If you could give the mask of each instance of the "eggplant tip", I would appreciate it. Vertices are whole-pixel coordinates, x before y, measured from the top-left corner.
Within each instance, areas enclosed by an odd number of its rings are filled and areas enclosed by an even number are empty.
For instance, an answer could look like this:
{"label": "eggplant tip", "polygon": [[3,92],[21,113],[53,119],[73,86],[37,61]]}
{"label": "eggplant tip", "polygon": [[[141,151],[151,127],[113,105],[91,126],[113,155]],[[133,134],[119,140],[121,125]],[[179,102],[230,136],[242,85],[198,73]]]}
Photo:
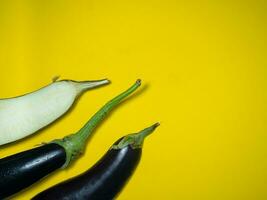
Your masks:
{"label": "eggplant tip", "polygon": [[107,78],[104,78],[103,80],[106,84],[110,84],[111,82],[112,81]]}
{"label": "eggplant tip", "polygon": [[139,85],[141,85],[141,81],[142,83],[141,79],[137,79],[136,83]]}
{"label": "eggplant tip", "polygon": [[154,126],[155,128],[159,126],[160,126],[160,122],[158,122],[154,124]]}

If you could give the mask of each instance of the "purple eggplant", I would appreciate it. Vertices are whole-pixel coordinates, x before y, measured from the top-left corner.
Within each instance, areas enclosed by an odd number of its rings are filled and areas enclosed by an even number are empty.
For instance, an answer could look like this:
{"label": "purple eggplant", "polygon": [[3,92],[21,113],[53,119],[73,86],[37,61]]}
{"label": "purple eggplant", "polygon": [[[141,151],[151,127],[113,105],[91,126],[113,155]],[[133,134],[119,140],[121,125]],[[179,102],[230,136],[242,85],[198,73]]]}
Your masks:
{"label": "purple eggplant", "polygon": [[132,175],[140,160],[144,138],[155,130],[159,123],[157,123],[143,130],[138,133],[127,135],[115,142],[107,152],[92,168],[82,174],[58,184],[40,193],[31,199],[34,200],[110,200],[115,198]]}

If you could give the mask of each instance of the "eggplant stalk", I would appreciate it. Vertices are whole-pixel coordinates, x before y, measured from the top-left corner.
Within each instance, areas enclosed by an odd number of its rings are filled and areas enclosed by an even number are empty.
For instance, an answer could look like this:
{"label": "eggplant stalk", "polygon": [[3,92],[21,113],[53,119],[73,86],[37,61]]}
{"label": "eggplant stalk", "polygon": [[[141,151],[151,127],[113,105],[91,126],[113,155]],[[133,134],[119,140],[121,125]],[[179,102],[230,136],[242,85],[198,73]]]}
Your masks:
{"label": "eggplant stalk", "polygon": [[125,136],[118,144],[112,146],[113,149],[121,149],[129,145],[134,149],[139,148],[141,148],[143,145],[144,139],[154,131],[160,124],[160,123],[156,122],[158,123],[153,124],[152,126],[148,127],[137,133],[130,134]]}
{"label": "eggplant stalk", "polygon": [[141,84],[141,80],[139,78],[131,87],[107,103],[96,113],[93,116],[79,131],[74,134],[67,136],[62,139],[58,139],[51,142],[56,143],[62,146],[66,151],[67,157],[65,165],[62,167],[65,167],[69,165],[71,161],[75,159],[78,156],[83,153],[86,143],[87,139],[89,138],[97,124],[102,121],[109,112],[123,100],[137,89]]}

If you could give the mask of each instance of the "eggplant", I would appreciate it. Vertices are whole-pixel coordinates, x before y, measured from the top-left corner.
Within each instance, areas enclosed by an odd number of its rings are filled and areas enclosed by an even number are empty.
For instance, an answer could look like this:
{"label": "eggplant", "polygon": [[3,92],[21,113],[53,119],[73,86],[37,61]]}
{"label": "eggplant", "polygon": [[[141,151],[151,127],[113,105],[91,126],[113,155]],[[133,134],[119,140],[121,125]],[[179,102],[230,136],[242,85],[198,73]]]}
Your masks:
{"label": "eggplant", "polygon": [[0,145],[2,145],[16,141],[26,137],[32,134],[46,126],[50,124],[60,117],[69,110],[79,95],[86,91],[109,83],[107,79],[91,81],[85,81],[63,80],[58,81],[54,79],[52,84],[49,85],[31,93],[12,98],[0,99]]}
{"label": "eggplant", "polygon": [[128,96],[132,93],[141,85],[141,81],[137,79],[136,83],[127,90],[116,97],[103,106],[77,133],[66,136],[62,139],[58,139],[51,142],[35,148],[0,159],[0,199],[8,197],[28,187],[57,169],[66,167],[81,154],[82,154],[87,140],[91,135],[96,126],[104,119],[106,115],[112,111],[112,109],[124,100]]}
{"label": "eggplant", "polygon": [[160,123],[157,123],[137,133],[127,135],[115,142],[107,152],[93,167],[82,174],[58,184],[38,194],[31,199],[33,200],[110,200],[115,198],[122,189],[136,168],[140,160],[142,151],[143,142],[146,136],[153,132]]}

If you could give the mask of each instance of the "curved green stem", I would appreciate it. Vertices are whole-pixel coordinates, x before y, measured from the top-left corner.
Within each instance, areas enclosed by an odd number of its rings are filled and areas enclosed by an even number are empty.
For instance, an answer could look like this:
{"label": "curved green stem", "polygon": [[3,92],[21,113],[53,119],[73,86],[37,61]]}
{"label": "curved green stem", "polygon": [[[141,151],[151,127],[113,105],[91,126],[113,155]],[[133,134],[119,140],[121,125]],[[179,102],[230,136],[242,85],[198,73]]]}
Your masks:
{"label": "curved green stem", "polygon": [[65,150],[67,155],[66,162],[64,166],[64,167],[68,166],[70,162],[80,155],[83,151],[87,140],[91,135],[96,126],[104,119],[106,115],[110,113],[111,110],[119,104],[127,97],[135,91],[141,84],[141,80],[138,79],[131,87],[116,97],[111,100],[107,103],[97,112],[90,119],[77,133],[67,136],[62,139],[54,140],[53,143],[56,143],[62,146]]}
{"label": "curved green stem", "polygon": [[124,136],[122,140],[116,145],[113,145],[112,148],[115,149],[121,149],[129,145],[131,145],[131,147],[135,149],[136,148],[142,148],[143,144],[145,138],[149,135],[161,124],[158,123],[156,123],[151,126],[144,129],[137,133],[131,134]]}

